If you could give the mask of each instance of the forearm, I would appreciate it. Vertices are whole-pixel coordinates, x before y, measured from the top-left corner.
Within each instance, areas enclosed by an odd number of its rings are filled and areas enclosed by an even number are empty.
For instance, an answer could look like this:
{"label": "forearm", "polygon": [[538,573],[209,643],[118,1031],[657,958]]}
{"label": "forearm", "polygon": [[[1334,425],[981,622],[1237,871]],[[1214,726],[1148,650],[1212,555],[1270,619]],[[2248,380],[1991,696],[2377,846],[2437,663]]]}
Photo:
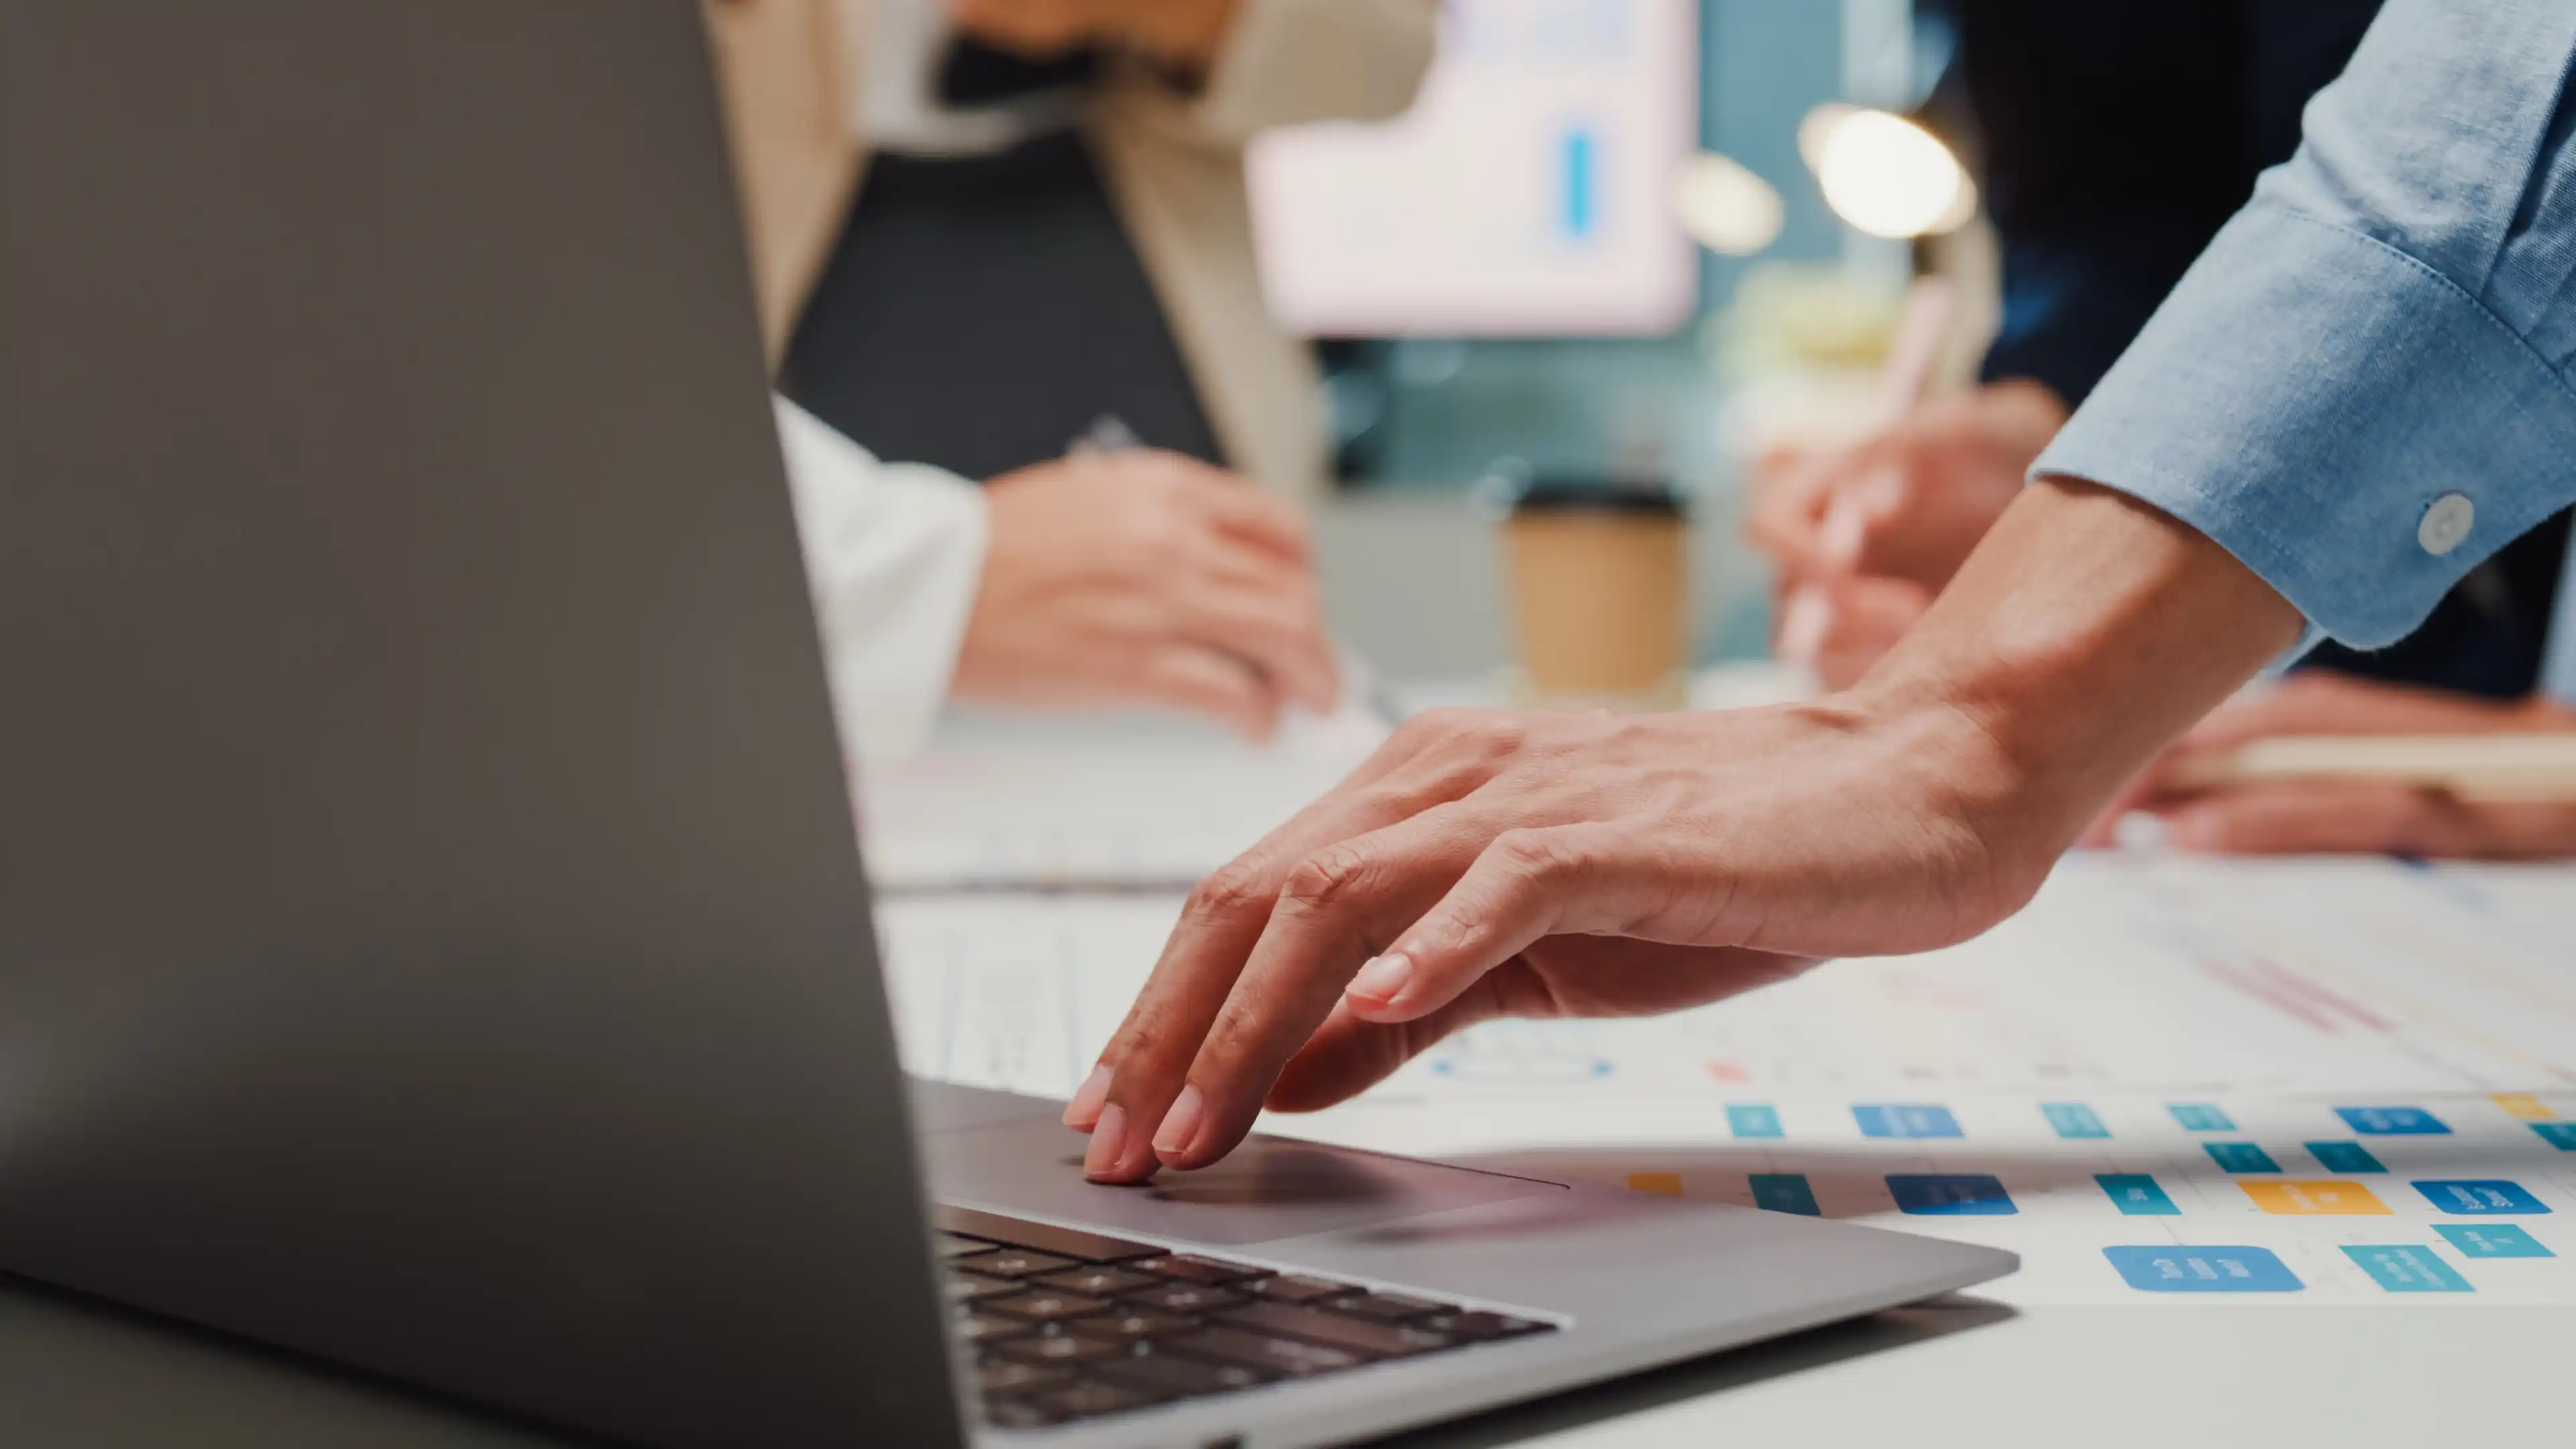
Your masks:
{"label": "forearm", "polygon": [[2196,531],[2128,497],[2071,479],[2033,485],[2009,510],[1921,623],[1853,692],[1853,701],[1869,718],[1911,721],[1951,740],[1962,769],[1959,808],[1984,822],[1988,842],[2028,869],[2045,869],[2132,773],[2299,638],[2303,621],[2292,605],[2226,551]]}

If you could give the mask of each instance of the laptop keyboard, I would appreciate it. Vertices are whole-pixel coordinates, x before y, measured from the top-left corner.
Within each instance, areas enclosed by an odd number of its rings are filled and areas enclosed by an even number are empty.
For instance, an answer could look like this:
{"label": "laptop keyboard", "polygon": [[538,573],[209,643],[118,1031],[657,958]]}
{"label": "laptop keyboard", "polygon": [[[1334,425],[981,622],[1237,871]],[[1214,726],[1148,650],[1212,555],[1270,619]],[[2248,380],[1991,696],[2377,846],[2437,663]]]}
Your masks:
{"label": "laptop keyboard", "polygon": [[1283,1273],[1200,1254],[1179,1254],[1153,1245],[944,1205],[937,1209],[944,1287],[962,1338],[970,1344],[987,1422],[1003,1428],[1037,1428],[1346,1371],[1377,1363],[1551,1331],[1548,1323],[1309,1275]]}

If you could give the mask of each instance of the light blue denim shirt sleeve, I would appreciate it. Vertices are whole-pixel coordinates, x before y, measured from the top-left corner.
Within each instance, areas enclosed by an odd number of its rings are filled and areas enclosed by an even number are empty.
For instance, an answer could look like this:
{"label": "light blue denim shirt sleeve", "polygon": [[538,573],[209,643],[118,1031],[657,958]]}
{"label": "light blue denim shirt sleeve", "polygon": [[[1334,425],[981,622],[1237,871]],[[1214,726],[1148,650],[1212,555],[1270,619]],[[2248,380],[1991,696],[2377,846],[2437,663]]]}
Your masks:
{"label": "light blue denim shirt sleeve", "polygon": [[[2310,102],[2301,151],[2271,171],[2032,470],[2034,476],[2076,476],[2134,495],[2210,536],[2281,592],[2321,631],[2356,647],[2383,647],[2410,632],[2469,568],[2576,498],[2576,156],[2564,94],[2576,45],[2576,0],[2390,0],[2344,75]],[[2439,528],[2419,539],[2429,510],[2455,492],[2475,509],[2466,536],[2444,552]]]}

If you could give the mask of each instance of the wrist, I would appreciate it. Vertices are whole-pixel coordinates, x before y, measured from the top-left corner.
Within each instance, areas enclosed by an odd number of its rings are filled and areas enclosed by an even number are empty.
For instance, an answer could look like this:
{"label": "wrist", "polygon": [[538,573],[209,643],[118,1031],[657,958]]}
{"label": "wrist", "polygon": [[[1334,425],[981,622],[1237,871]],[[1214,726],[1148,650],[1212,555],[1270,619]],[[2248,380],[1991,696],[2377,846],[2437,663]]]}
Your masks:
{"label": "wrist", "polygon": [[2084,822],[2064,803],[2070,792],[2054,770],[2051,752],[2030,750],[1988,696],[1933,685],[1921,676],[1877,670],[1841,694],[1820,702],[1854,736],[1865,741],[1895,804],[1925,823],[1933,837],[1972,858],[1989,899],[1985,904],[1988,921],[2003,919],[2028,900]]}
{"label": "wrist", "polygon": [[2073,480],[2044,480],[2019,498],[1925,619],[1851,693],[1851,706],[1880,721],[1907,721],[1964,786],[1952,805],[2008,861],[2045,864],[2072,843],[2117,789],[2163,747],[2296,639],[2304,623],[2286,601],[2206,536],[2126,496]]}

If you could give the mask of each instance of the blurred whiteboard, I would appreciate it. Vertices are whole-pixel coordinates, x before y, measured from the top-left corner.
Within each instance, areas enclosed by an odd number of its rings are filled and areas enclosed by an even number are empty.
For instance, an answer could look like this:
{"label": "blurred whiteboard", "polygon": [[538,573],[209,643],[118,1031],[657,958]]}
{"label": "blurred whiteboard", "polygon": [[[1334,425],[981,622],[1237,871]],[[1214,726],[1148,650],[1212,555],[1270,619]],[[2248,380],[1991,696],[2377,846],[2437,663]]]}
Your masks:
{"label": "blurred whiteboard", "polygon": [[1697,257],[1673,214],[1677,169],[1697,146],[1697,7],[1693,0],[1446,0],[1440,54],[1411,113],[1388,123],[1318,125],[1270,135],[1256,143],[1250,165],[1256,226],[1270,302],[1289,328],[1311,335],[1627,335],[1667,333],[1686,323],[1696,303]]}

